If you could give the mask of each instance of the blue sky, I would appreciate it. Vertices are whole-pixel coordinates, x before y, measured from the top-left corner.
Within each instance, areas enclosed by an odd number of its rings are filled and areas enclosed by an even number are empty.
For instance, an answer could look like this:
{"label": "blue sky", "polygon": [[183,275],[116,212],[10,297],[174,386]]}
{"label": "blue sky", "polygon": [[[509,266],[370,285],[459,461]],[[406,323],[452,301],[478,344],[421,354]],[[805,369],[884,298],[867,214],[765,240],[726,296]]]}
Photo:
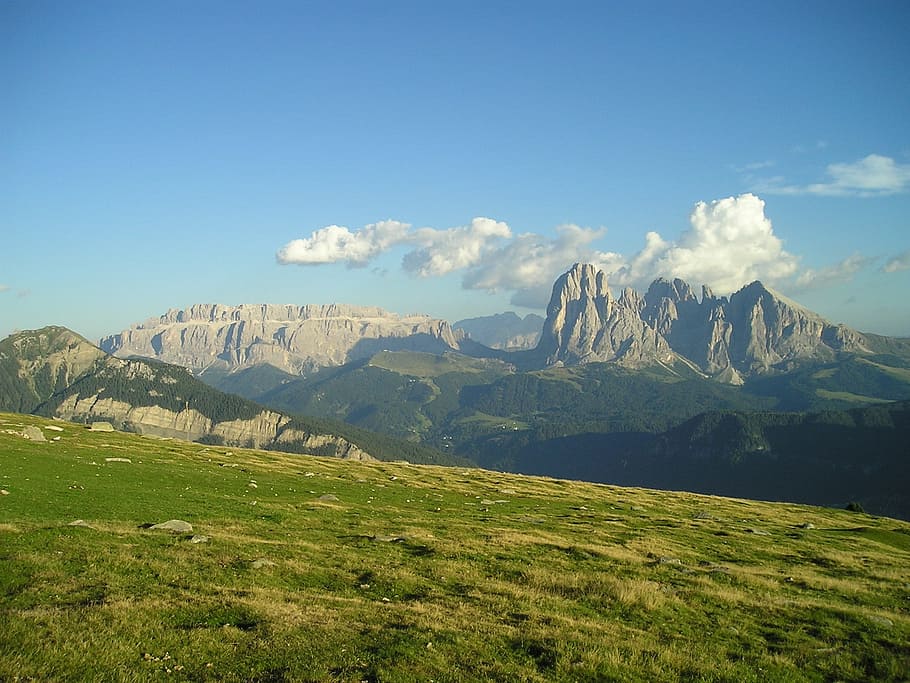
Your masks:
{"label": "blue sky", "polygon": [[439,2],[60,2],[0,0],[0,338],[16,330],[61,323],[92,339],[191,303],[354,303],[456,319],[510,310],[539,313],[554,278],[577,261],[593,261],[609,272],[612,285],[642,288],[656,275],[676,275],[725,293],[758,278],[835,321],[873,332],[910,336],[910,4],[904,2],[631,3]]}

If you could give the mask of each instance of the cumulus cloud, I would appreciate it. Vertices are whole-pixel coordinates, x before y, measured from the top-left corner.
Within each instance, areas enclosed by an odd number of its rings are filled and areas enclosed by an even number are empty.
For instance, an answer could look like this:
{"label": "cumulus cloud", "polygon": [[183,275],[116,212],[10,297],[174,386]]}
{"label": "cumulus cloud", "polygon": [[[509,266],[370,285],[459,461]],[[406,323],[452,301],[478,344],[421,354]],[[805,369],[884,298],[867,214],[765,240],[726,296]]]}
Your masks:
{"label": "cumulus cloud", "polygon": [[291,264],[310,265],[345,262],[350,266],[364,266],[378,255],[404,240],[408,234],[411,225],[391,220],[387,220],[365,226],[360,230],[352,232],[347,227],[332,225],[314,231],[309,238],[296,239],[288,243],[277,252],[276,259],[280,264]]}
{"label": "cumulus cloud", "polygon": [[765,193],[794,195],[805,194],[828,196],[876,197],[896,194],[910,191],[910,165],[897,163],[893,158],[875,154],[871,154],[853,163],[837,163],[826,166],[826,181],[802,186],[787,184],[783,177],[775,177],[758,183],[759,189]]}
{"label": "cumulus cloud", "polygon": [[803,272],[796,278],[793,289],[795,291],[804,291],[851,281],[856,273],[870,265],[875,259],[856,253],[836,264],[818,270],[808,269]]}
{"label": "cumulus cloud", "polygon": [[[277,254],[278,263],[310,265],[338,262],[361,267],[380,254],[396,247],[403,249],[402,270],[420,278],[433,277],[461,272],[463,289],[511,293],[512,304],[532,308],[545,308],[555,279],[576,262],[589,262],[604,270],[612,287],[631,286],[643,291],[657,277],[680,277],[695,285],[706,284],[719,294],[728,294],[757,279],[788,292],[816,288],[847,280],[872,260],[857,254],[829,267],[799,272],[799,258],[786,251],[765,212],[765,202],[753,193],[695,204],[690,214],[688,227],[675,240],[663,238],[656,230],[646,233],[642,249],[630,256],[597,249],[595,244],[605,236],[607,231],[568,224],[559,226],[551,237],[528,232],[515,234],[506,223],[483,217],[475,218],[467,225],[444,229],[426,227],[414,229],[408,224],[392,220],[368,225],[356,231],[333,225],[314,231],[309,237],[288,242]],[[891,271],[910,267],[910,251],[888,262],[885,267]]]}
{"label": "cumulus cloud", "polygon": [[550,287],[558,275],[577,261],[595,261],[599,253],[590,248],[591,243],[603,235],[604,231],[570,225],[563,225],[556,228],[556,237],[551,239],[532,233],[524,233],[489,254],[485,260],[465,274],[463,281],[465,288],[492,291],[514,291],[512,302],[519,305],[541,306],[541,293],[545,305]]}
{"label": "cumulus cloud", "polygon": [[493,251],[498,240],[511,238],[512,234],[508,224],[487,218],[479,217],[472,220],[470,225],[441,230],[430,228],[422,228],[413,232],[408,238],[408,242],[418,245],[418,248],[406,254],[403,260],[403,268],[422,277],[443,275],[453,271],[471,267],[480,263]]}
{"label": "cumulus cloud", "polygon": [[910,249],[893,257],[886,262],[882,268],[883,272],[890,273],[897,272],[906,270],[910,270]]}
{"label": "cumulus cloud", "polygon": [[696,204],[689,217],[690,226],[676,242],[668,242],[655,232],[648,233],[642,250],[625,263],[614,263],[611,280],[614,284],[644,287],[656,277],[680,277],[690,282],[706,284],[719,293],[728,293],[751,281],[758,279],[774,282],[793,275],[798,267],[798,259],[784,250],[782,242],[774,233],[771,221],[764,215],[765,202],[751,193],[738,196]]}

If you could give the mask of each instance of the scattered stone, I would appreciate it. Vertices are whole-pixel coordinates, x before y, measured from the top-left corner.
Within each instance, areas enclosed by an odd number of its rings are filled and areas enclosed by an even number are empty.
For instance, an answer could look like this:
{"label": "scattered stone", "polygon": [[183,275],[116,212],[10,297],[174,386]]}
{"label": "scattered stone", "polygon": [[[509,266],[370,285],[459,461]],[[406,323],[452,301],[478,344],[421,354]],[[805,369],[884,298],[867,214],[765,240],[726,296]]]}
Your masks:
{"label": "scattered stone", "polygon": [[266,559],[259,559],[252,561],[251,566],[254,569],[259,569],[276,566],[276,563],[270,560]]}
{"label": "scattered stone", "polygon": [[119,457],[109,457],[104,459],[107,462],[113,462],[132,463],[131,459],[127,458]]}
{"label": "scattered stone", "polygon": [[10,493],[8,490],[4,489],[0,489],[0,495],[7,496],[5,495],[10,495]]}
{"label": "scattered stone", "polygon": [[[307,472],[303,475],[306,477],[311,477],[315,476],[315,473],[311,472]],[[358,481],[363,481],[365,482],[367,480],[360,480]]]}
{"label": "scattered stone", "polygon": [[704,511],[701,511],[694,516],[694,519],[699,520],[712,520],[713,518],[710,514]]}
{"label": "scattered stone", "polygon": [[373,536],[372,540],[380,542],[392,543],[395,542],[405,542],[407,539],[403,536]]}
{"label": "scattered stone", "polygon": [[480,501],[480,504],[485,505],[492,505],[496,503],[492,500],[484,499]]}
{"label": "scattered stone", "polygon": [[258,486],[255,481],[254,483],[252,481],[247,484],[248,488],[254,489],[258,488]]}
{"label": "scattered stone", "polygon": [[340,500],[336,495],[332,494],[324,494],[317,499],[321,501],[332,502],[336,502]]}
{"label": "scattered stone", "polygon": [[515,495],[517,494],[516,490],[509,488],[504,488],[499,490],[499,492],[505,495]]}
{"label": "scattered stone", "polygon": [[113,426],[110,422],[102,421],[98,421],[91,423],[90,428],[89,426],[90,431],[103,432],[111,432],[115,431]]}
{"label": "scattered stone", "polygon": [[771,536],[770,532],[763,530],[754,528],[750,528],[745,531],[752,534],[763,536]]}
{"label": "scattered stone", "polygon": [[360,584],[359,588],[363,590],[366,590],[370,588],[370,584],[368,583],[364,583]]}
{"label": "scattered stone", "polygon": [[78,527],[82,527],[92,529],[93,527],[82,519],[77,519],[67,524],[69,526]]}
{"label": "scattered stone", "polygon": [[42,442],[47,441],[42,431],[38,426],[26,426],[21,435],[26,439],[38,442]]}
{"label": "scattered stone", "polygon": [[194,544],[207,543],[210,541],[210,537],[203,535],[193,535],[190,539],[190,543]]}
{"label": "scattered stone", "polygon": [[219,463],[220,468],[221,467],[230,467],[235,468],[240,466],[236,463]]}
{"label": "scattered stone", "polygon": [[63,432],[64,430],[63,428],[58,426],[52,425],[48,425],[44,427],[44,429],[59,432]]}
{"label": "scattered stone", "polygon": [[656,564],[661,565],[681,565],[682,561],[678,558],[671,557],[665,556],[661,556],[656,559]]}
{"label": "scattered stone", "polygon": [[891,619],[877,615],[871,615],[869,618],[870,621],[881,626],[887,627],[891,627],[895,624]]}
{"label": "scattered stone", "polygon": [[170,531],[173,533],[191,533],[193,529],[192,525],[184,520],[172,519],[162,523],[154,524],[148,528],[155,530],[165,530]]}
{"label": "scattered stone", "polygon": [[813,529],[816,527],[810,522],[806,522],[800,525],[799,524],[799,528],[806,529]]}

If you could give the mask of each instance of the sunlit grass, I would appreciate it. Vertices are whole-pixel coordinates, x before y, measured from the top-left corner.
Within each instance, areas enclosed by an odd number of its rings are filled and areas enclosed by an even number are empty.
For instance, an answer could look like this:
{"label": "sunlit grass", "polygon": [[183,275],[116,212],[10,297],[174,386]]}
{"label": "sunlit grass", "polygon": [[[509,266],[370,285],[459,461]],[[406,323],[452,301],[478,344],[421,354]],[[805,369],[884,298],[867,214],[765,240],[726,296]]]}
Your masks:
{"label": "sunlit grass", "polygon": [[[0,680],[200,680],[407,681],[900,680],[910,668],[910,524],[845,511],[597,485],[479,471],[385,463],[354,463],[98,433],[64,423],[59,442],[31,443],[18,435],[25,424],[48,424],[26,415],[0,415],[0,507]],[[171,534],[142,527],[175,517],[193,523],[193,534]],[[130,457],[131,463],[106,461],[107,457]],[[80,518],[90,527],[69,525]]]}

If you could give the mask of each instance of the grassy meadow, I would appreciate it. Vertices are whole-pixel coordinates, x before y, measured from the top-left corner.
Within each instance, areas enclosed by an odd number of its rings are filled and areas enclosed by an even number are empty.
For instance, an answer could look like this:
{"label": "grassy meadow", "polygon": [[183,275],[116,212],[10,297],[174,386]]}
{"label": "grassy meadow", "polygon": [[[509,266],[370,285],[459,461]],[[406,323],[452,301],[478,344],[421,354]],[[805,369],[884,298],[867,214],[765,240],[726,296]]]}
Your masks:
{"label": "grassy meadow", "polygon": [[[90,431],[83,426],[15,414],[0,414],[0,681],[757,681],[865,681],[910,679],[910,524],[854,512],[607,486],[465,469],[390,463],[358,463]],[[176,532],[149,527],[175,518],[191,523],[192,531]],[[24,439],[20,433],[31,424],[42,428],[47,442]]]}

